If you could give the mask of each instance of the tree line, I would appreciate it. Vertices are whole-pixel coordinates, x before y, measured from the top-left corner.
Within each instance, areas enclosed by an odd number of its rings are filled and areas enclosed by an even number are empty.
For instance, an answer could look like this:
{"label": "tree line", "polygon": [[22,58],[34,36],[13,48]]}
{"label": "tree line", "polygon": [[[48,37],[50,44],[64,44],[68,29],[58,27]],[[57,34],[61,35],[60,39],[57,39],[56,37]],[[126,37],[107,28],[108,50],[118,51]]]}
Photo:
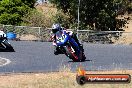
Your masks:
{"label": "tree line", "polygon": [[[68,27],[77,27],[78,16],[77,11],[79,5],[80,11],[80,25],[79,29],[84,29],[86,28],[96,30],[103,30],[101,31],[110,30],[114,31],[116,30],[120,30],[120,29],[126,22],[126,20],[124,19],[118,19],[116,18],[120,15],[122,15],[127,12],[131,13],[132,9],[132,0],[80,0],[80,6],[79,4],[79,0],[50,0],[50,2],[54,4],[62,13],[61,13],[59,13],[56,17],[58,22],[63,23]],[[66,21],[63,19],[62,12],[63,13],[66,13],[64,14],[68,16]]]}
{"label": "tree line", "polygon": [[79,0],[49,0],[49,2],[53,4],[56,9],[57,7],[58,11],[55,16],[51,17],[51,19],[46,19],[43,14],[35,9],[35,7],[34,7],[37,0],[0,0],[0,24],[22,25],[39,26],[48,27],[52,25],[48,23],[56,22],[57,24],[57,22],[61,23],[64,27],[69,28],[77,28],[78,16],[78,6],[80,9],[80,24],[79,29],[85,29],[100,30],[104,31],[105,30],[111,30],[113,31],[118,30],[126,23],[125,19],[117,19],[118,16],[123,14],[127,12],[130,13],[132,12],[132,0],[80,0],[80,5],[78,4],[79,2]]}

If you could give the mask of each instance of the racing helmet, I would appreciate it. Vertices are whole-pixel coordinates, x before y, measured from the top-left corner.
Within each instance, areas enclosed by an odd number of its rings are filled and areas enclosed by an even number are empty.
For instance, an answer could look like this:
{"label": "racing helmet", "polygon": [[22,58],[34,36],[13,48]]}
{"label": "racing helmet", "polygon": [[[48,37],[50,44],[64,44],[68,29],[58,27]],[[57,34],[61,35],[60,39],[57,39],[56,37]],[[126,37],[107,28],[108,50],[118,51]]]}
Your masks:
{"label": "racing helmet", "polygon": [[55,33],[56,33],[56,32],[61,30],[61,25],[57,23],[58,24],[53,24],[52,27],[52,32]]}

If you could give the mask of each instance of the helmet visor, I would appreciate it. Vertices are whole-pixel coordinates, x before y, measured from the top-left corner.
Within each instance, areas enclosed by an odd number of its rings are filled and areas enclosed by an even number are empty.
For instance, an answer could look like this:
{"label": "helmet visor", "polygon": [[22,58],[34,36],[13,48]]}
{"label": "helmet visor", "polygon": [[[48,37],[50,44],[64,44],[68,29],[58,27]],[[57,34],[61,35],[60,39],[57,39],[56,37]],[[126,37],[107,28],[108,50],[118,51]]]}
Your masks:
{"label": "helmet visor", "polygon": [[53,34],[54,33],[58,32],[58,29],[52,29]]}

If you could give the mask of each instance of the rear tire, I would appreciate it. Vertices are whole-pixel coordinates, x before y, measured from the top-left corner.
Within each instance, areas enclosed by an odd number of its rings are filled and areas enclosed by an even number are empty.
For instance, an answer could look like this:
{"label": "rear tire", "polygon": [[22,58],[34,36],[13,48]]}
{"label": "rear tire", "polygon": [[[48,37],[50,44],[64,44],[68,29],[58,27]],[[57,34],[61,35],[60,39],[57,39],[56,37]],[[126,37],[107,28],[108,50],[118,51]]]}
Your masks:
{"label": "rear tire", "polygon": [[82,62],[86,60],[86,57],[83,53],[83,57],[81,61],[82,61]]}
{"label": "rear tire", "polygon": [[79,58],[81,62],[82,60],[82,62],[86,60],[86,57],[83,51],[84,51],[83,48],[80,48],[80,53]]}

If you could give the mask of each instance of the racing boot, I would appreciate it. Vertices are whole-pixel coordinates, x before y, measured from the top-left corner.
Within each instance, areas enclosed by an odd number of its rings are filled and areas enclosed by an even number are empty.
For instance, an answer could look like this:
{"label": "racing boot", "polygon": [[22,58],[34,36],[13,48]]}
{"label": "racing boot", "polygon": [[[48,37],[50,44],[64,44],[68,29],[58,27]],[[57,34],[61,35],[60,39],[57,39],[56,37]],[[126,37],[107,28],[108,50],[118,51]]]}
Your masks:
{"label": "racing boot", "polygon": [[60,48],[55,46],[54,53],[55,55],[62,54],[64,53],[59,49]]}

